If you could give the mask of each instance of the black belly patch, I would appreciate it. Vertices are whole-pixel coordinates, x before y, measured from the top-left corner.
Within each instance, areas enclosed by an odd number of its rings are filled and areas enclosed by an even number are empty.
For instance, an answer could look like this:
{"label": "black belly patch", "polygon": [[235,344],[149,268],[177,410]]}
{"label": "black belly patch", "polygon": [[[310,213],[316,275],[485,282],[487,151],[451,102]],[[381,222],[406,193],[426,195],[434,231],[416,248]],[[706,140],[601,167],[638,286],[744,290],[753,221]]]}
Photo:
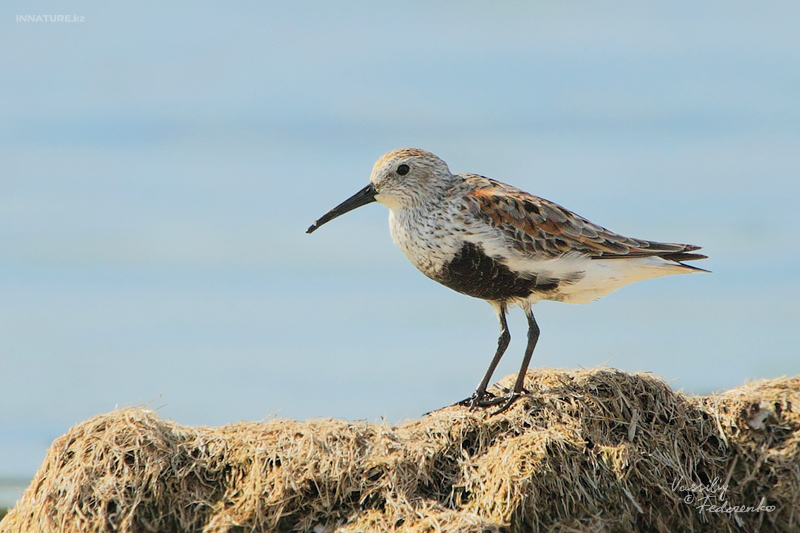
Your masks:
{"label": "black belly patch", "polygon": [[540,280],[534,275],[527,274],[523,277],[513,272],[505,265],[484,253],[482,246],[467,242],[450,262],[445,267],[439,276],[435,280],[452,289],[467,295],[488,300],[502,301],[514,298],[526,298],[535,292],[546,293],[551,293],[557,290],[559,285],[559,280],[550,278]]}

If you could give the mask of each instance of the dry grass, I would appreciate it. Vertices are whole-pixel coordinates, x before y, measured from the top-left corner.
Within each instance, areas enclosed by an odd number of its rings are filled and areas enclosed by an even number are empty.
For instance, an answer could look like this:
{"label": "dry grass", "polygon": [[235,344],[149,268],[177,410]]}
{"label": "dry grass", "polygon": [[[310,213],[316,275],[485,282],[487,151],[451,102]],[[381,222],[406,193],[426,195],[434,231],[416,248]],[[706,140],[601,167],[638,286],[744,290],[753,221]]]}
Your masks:
{"label": "dry grass", "polygon": [[[453,406],[395,427],[371,423],[334,420],[297,421],[278,419],[263,423],[239,423],[217,428],[181,426],[144,409],[123,409],[82,422],[52,444],[44,463],[23,497],[0,524],[3,533],[39,531],[347,531],[479,532],[484,531],[779,531],[800,530],[800,377],[753,383],[717,396],[693,397],[677,393],[651,375],[626,373],[603,368],[577,371],[542,370],[529,372],[526,384],[530,394],[501,416]],[[702,505],[774,506],[746,512],[712,512]]]}

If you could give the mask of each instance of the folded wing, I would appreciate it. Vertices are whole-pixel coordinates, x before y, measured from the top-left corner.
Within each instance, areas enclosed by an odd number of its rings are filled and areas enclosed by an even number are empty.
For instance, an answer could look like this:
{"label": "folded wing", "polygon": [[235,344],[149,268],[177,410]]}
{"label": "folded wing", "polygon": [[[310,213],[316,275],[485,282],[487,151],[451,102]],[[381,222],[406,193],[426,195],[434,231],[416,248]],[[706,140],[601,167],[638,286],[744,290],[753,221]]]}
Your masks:
{"label": "folded wing", "polygon": [[473,214],[501,230],[513,247],[523,254],[544,258],[550,258],[576,252],[594,259],[611,259],[655,256],[672,261],[679,262],[703,259],[708,256],[692,252],[701,248],[694,245],[656,242],[627,237],[610,231],[550,201],[531,195],[511,186],[484,177],[471,175],[464,178],[475,187],[467,194],[468,202]]}

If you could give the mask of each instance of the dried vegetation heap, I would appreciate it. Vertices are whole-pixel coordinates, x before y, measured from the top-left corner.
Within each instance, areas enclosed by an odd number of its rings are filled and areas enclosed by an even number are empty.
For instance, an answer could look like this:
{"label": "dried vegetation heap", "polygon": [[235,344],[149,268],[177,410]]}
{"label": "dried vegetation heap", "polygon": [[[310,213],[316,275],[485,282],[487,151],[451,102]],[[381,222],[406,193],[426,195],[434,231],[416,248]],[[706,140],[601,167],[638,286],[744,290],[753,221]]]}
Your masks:
{"label": "dried vegetation heap", "polygon": [[371,423],[334,420],[296,421],[277,419],[264,423],[239,423],[217,428],[180,426],[144,409],[123,409],[82,422],[52,444],[44,463],[23,497],[0,524],[0,532],[72,531],[446,531],[800,531],[800,377],[758,382],[716,396],[694,397],[675,392],[651,375],[598,369],[576,371],[541,370],[529,372],[526,387],[531,393],[500,416],[453,406],[395,427]]}

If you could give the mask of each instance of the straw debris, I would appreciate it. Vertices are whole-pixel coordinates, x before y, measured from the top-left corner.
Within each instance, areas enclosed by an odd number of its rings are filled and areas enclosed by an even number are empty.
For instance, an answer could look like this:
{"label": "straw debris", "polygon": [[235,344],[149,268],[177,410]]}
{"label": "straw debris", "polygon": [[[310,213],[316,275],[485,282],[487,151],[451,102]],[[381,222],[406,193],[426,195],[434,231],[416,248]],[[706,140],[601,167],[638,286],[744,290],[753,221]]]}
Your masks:
{"label": "straw debris", "polygon": [[[601,531],[800,531],[800,377],[755,382],[719,395],[694,397],[679,393],[651,375],[599,369],[573,371],[538,370],[527,373],[527,395],[502,415],[452,406],[394,427],[373,423],[336,420],[297,421],[276,419],[263,423],[240,423],[219,427],[187,427],[162,419],[148,409],[128,408],[95,417],[76,426],[53,443],[44,462],[24,496],[0,523],[0,532],[179,531],[228,532],[261,531],[368,532]],[[500,383],[509,386],[513,375]]]}

